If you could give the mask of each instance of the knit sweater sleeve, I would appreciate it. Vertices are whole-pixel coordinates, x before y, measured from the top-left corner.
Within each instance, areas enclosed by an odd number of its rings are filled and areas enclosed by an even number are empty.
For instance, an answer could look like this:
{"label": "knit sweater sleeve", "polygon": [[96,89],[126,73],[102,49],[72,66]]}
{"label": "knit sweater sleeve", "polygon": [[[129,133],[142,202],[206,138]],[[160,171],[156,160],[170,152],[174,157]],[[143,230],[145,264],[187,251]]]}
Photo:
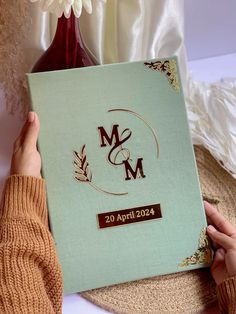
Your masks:
{"label": "knit sweater sleeve", "polygon": [[227,279],[217,286],[217,294],[220,311],[220,313],[227,314],[235,314],[236,312],[236,276]]}
{"label": "knit sweater sleeve", "polygon": [[0,313],[45,313],[61,313],[62,309],[62,275],[55,249],[55,245],[52,237],[48,229],[48,221],[46,200],[45,181],[34,177],[14,175],[8,178],[6,182],[1,205],[0,214]]}

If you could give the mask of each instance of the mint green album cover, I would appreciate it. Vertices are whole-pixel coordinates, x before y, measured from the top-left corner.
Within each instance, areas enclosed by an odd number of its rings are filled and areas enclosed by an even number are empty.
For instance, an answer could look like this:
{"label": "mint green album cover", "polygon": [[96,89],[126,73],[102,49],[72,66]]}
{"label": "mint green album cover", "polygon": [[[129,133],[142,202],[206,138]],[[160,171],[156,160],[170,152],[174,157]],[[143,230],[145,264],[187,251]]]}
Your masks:
{"label": "mint green album cover", "polygon": [[38,113],[41,125],[38,145],[42,156],[43,174],[47,183],[47,194],[51,229],[63,271],[64,285],[66,294],[164,274],[189,270],[209,266],[211,262],[211,252],[206,234],[206,220],[202,201],[193,149],[190,136],[184,99],[178,70],[177,59],[173,57],[168,59],[159,59],[137,62],[88,67],[77,69],[29,74],[28,79],[33,110]]}

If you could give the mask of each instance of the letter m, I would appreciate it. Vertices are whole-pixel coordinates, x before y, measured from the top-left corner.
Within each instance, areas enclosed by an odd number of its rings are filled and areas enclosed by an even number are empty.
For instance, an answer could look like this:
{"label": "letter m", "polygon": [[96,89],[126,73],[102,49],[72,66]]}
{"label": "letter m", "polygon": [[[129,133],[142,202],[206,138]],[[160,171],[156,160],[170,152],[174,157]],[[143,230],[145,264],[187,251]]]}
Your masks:
{"label": "letter m", "polygon": [[119,125],[115,124],[117,125],[113,125],[111,134],[110,137],[102,126],[98,127],[98,129],[100,136],[101,143],[100,146],[103,147],[107,146],[107,144],[111,146],[114,139],[114,143],[119,143],[119,136],[118,129]]}
{"label": "letter m", "polygon": [[[136,165],[136,169],[134,171],[132,168],[128,160],[124,160],[123,162],[125,167],[126,175],[126,176],[125,180],[129,180],[138,178],[145,178],[144,172],[143,171],[142,162],[143,158],[138,158],[137,161]],[[132,175],[132,178],[131,177]]]}

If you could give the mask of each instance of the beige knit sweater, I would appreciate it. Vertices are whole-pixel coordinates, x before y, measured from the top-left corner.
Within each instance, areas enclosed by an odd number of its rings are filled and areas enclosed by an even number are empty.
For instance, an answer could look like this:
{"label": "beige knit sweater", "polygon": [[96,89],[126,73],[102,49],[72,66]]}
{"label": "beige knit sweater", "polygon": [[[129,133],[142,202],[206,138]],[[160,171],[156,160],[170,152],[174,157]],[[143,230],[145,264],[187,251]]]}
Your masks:
{"label": "beige knit sweater", "polygon": [[[39,314],[56,313],[61,313],[62,309],[62,296],[63,290],[61,269],[56,254],[54,241],[49,231],[47,213],[45,184],[45,180],[32,177],[13,175],[8,178],[6,183],[1,206],[0,215],[0,313],[18,314],[31,313]],[[222,313],[236,314],[236,277],[230,278],[217,287],[217,292],[220,308]]]}

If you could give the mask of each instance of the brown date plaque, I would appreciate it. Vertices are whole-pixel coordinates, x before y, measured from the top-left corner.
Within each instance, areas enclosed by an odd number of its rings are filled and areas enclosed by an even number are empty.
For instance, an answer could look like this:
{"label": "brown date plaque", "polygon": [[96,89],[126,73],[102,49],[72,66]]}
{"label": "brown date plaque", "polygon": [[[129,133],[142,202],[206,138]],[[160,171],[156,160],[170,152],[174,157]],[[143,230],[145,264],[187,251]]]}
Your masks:
{"label": "brown date plaque", "polygon": [[134,208],[125,209],[116,211],[102,213],[97,215],[99,228],[103,228],[112,227],[128,224],[146,221],[156,219],[162,218],[161,208],[160,204],[151,204],[153,205],[148,205],[140,207]]}

